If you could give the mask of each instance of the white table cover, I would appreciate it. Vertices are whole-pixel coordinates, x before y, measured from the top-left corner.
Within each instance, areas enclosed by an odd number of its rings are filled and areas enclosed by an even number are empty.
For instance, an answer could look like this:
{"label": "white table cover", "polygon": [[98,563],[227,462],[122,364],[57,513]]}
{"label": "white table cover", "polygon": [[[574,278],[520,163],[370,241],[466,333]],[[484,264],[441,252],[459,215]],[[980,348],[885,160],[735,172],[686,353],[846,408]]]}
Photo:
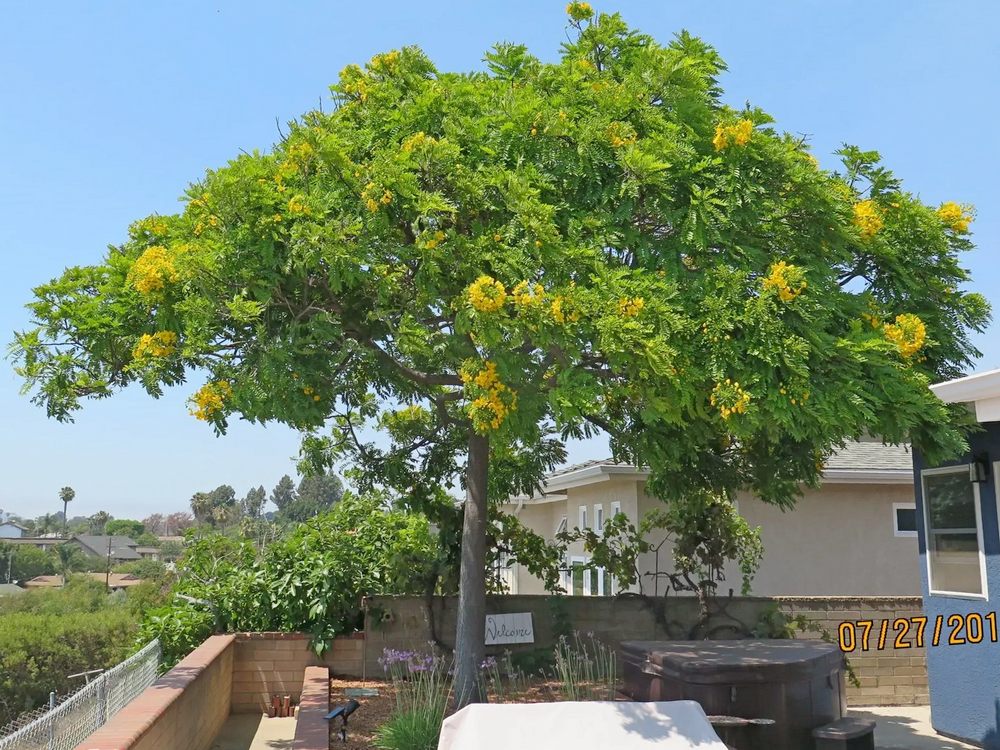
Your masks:
{"label": "white table cover", "polygon": [[437,750],[650,750],[727,750],[713,729],[700,705],[693,701],[649,702],[568,702],[521,704],[472,704],[444,720]]}

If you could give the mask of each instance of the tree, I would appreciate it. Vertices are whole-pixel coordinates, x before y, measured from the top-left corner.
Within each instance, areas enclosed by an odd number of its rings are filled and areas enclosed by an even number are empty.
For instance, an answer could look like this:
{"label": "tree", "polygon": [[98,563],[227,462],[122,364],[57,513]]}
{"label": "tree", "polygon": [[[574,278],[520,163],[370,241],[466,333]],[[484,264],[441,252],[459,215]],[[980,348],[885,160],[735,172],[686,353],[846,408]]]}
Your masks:
{"label": "tree", "polygon": [[162,560],[166,562],[173,562],[179,559],[183,554],[183,545],[176,541],[172,540],[168,540],[160,544],[160,555]]}
{"label": "tree", "polygon": [[68,515],[67,511],[68,505],[75,497],[75,491],[70,486],[65,486],[59,490],[59,496],[64,505],[63,515],[64,535],[68,535]]}
{"label": "tree", "polygon": [[195,525],[195,519],[191,514],[186,512],[176,512],[167,515],[164,521],[165,528],[163,535],[167,536],[184,534],[182,533]]}
{"label": "tree", "polygon": [[302,478],[292,500],[284,504],[280,509],[277,515],[280,521],[300,523],[330,510],[340,499],[343,493],[343,487],[339,478],[331,473],[324,472]]}
{"label": "tree", "polygon": [[52,551],[52,559],[57,573],[62,577],[64,586],[65,586],[72,572],[80,570],[84,565],[84,561],[80,549],[72,544],[63,543],[55,546]]}
{"label": "tree", "polygon": [[237,520],[240,514],[240,508],[236,500],[235,491],[230,485],[222,485],[209,492],[198,492],[191,498],[191,507],[195,517],[200,522],[215,527],[224,527]]}
{"label": "tree", "polygon": [[242,515],[247,518],[252,519],[259,519],[261,515],[263,507],[267,499],[267,493],[263,486],[250,489],[247,494],[241,502]]}
{"label": "tree", "polygon": [[296,496],[295,485],[290,476],[283,475],[273,490],[270,497],[271,501],[280,511],[286,508],[294,501]]}
{"label": "tree", "polygon": [[134,540],[143,534],[145,529],[142,523],[133,519],[111,519],[105,525],[105,533],[108,535],[116,535],[129,537]]}
{"label": "tree", "polygon": [[46,552],[36,547],[29,545],[18,545],[8,544],[0,541],[0,581],[7,583],[15,582],[19,583],[41,575],[52,575],[55,571],[51,556]]}
{"label": "tree", "polygon": [[89,533],[93,535],[101,535],[105,534],[106,525],[111,519],[110,514],[104,511],[98,511],[98,512],[89,517]]}
{"label": "tree", "polygon": [[142,520],[143,527],[147,532],[157,536],[166,535],[165,526],[166,528],[166,520],[162,513],[154,513]]}
{"label": "tree", "polygon": [[[33,328],[17,335],[12,356],[34,399],[54,418],[69,419],[83,397],[105,397],[136,381],[153,395],[195,373],[208,377],[191,397],[191,412],[221,433],[236,415],[253,422],[279,421],[304,431],[303,462],[323,469],[350,459],[360,489],[380,484],[397,490],[412,508],[459,480],[465,489],[455,690],[458,705],[481,698],[475,674],[484,651],[486,534],[490,502],[535,489],[543,473],[565,457],[564,440],[605,432],[615,457],[651,467],[648,490],[672,504],[706,491],[729,497],[740,488],[790,508],[802,487],[818,483],[823,461],[840,442],[869,431],[892,443],[910,440],[932,461],[963,448],[964,409],[942,404],[926,386],[961,373],[978,356],[969,335],[984,328],[990,312],[982,296],[968,292],[959,254],[970,249],[968,207],[925,205],[869,152],[845,146],[838,172],[820,168],[803,139],[779,132],[765,111],[725,107],[717,78],[724,66],[715,50],[684,32],[666,46],[627,27],[617,14],[595,17],[586,3],[570,3],[571,33],[557,62],[544,64],[518,45],[500,44],[486,55],[487,72],[440,73],[419,49],[407,47],[345,69],[334,87],[334,110],[306,112],[271,153],[244,153],[189,188],[182,213],[141,219],[99,265],[73,268],[35,291]],[[365,427],[388,436],[388,448],[365,441]]]}

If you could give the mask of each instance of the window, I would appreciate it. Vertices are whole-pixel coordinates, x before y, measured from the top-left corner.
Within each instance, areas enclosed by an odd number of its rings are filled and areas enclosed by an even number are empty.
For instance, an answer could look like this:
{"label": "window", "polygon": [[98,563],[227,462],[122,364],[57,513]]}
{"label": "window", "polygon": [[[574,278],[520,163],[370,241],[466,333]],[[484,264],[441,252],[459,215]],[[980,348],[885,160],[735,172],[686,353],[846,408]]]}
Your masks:
{"label": "window", "polygon": [[603,568],[588,568],[590,558],[583,556],[572,556],[568,568],[564,576],[563,583],[565,589],[568,594],[576,596],[611,596],[613,592],[613,581],[611,575]]}
{"label": "window", "polygon": [[578,527],[580,530],[584,530],[588,528],[587,507],[585,506],[579,506],[579,520]]}
{"label": "window", "polygon": [[555,536],[563,532],[567,531],[568,521],[567,516],[562,516],[555,530]]}
{"label": "window", "polygon": [[917,533],[915,504],[899,503],[894,503],[892,507],[894,535],[897,537],[916,537]]}
{"label": "window", "polygon": [[614,517],[622,512],[621,507],[621,501],[614,501],[610,503],[611,512],[611,516]]}
{"label": "window", "polygon": [[969,466],[962,466],[925,470],[922,474],[928,574],[930,592],[947,595],[985,597],[983,546],[979,485],[969,480]]}
{"label": "window", "polygon": [[604,525],[604,509],[602,504],[594,504],[594,528],[597,534],[602,534]]}

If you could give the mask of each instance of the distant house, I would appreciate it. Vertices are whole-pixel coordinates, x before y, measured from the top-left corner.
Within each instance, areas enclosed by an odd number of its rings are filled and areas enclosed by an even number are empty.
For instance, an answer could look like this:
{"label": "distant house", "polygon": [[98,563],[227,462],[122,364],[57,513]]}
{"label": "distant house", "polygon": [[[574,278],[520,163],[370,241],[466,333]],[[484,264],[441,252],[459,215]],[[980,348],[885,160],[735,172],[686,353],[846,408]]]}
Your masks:
{"label": "distant house", "polygon": [[159,547],[151,546],[136,546],[135,551],[144,559],[148,559],[156,561],[160,561],[160,555],[161,551]]}
{"label": "distant house", "polygon": [[[753,583],[753,594],[770,596],[793,595],[815,596],[916,595],[921,591],[914,501],[912,457],[907,446],[887,446],[878,441],[850,442],[826,461],[819,489],[805,489],[794,510],[786,512],[745,492],[738,493],[736,510],[753,526],[760,526],[765,555]],[[543,478],[542,492],[532,497],[515,497],[502,506],[531,530],[550,540],[562,531],[578,528],[603,529],[605,521],[620,512],[636,525],[649,511],[665,506],[645,490],[649,469],[605,460],[589,461],[556,471]],[[601,568],[586,568],[591,559],[580,541],[568,548],[562,585],[568,595],[598,596],[620,594],[623,589]],[[543,583],[517,563],[502,559],[496,573],[511,594],[544,594]],[[637,562],[641,574],[668,569],[671,552],[669,541],[659,551],[642,554]],[[735,564],[726,567],[726,587],[739,589],[741,580]],[[664,591],[650,574],[644,584],[653,594]],[[646,538],[654,546],[663,541],[664,532]]]}
{"label": "distant house", "polygon": [[12,521],[0,521],[0,539],[20,538],[25,536],[27,529],[19,524]]}
{"label": "distant house", "polygon": [[18,537],[3,538],[2,541],[6,544],[32,546],[37,547],[43,551],[47,551],[64,542],[64,540],[57,537],[31,537],[24,536]]}
{"label": "distant house", "polygon": [[112,563],[129,562],[142,559],[142,555],[137,551],[138,543],[126,536],[110,536],[74,535],[66,543],[80,548],[86,555],[104,558],[110,557]]}
{"label": "distant house", "polygon": [[17,595],[25,593],[26,590],[15,584],[7,583],[0,583],[0,597]]}
{"label": "distant house", "polygon": [[[83,575],[101,583],[107,582],[110,589],[114,591],[125,589],[143,583],[143,580],[131,574],[111,573],[108,577],[107,573],[93,572],[73,575]],[[30,579],[23,584],[29,589],[52,588],[59,588],[63,586],[63,578],[58,575],[43,575]]]}

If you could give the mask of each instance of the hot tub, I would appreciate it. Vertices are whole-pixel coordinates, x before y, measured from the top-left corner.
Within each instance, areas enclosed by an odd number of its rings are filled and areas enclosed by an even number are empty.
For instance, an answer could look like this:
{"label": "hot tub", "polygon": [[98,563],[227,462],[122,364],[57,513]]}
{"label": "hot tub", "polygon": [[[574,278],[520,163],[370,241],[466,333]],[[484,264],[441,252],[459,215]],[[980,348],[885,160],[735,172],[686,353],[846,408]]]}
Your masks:
{"label": "hot tub", "polygon": [[735,746],[742,750],[751,750],[756,747],[777,750],[801,750],[814,747],[811,729],[843,717],[846,710],[844,656],[836,645],[810,640],[726,640],[722,641],[626,641],[621,644],[626,694],[638,701],[666,701],[688,699],[698,701],[708,715],[775,720],[773,725],[748,727],[745,741]]}

